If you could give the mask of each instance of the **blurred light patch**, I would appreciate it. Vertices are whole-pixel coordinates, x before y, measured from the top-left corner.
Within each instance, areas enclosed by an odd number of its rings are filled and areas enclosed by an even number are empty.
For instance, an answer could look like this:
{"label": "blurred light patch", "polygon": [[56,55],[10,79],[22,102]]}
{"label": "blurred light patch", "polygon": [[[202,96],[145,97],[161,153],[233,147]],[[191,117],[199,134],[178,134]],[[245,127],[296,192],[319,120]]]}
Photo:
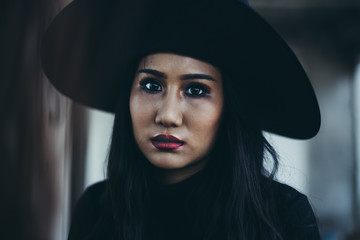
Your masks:
{"label": "blurred light patch", "polygon": [[86,153],[87,159],[85,166],[85,187],[102,180],[106,177],[106,161],[110,145],[110,143],[114,118],[114,115],[101,111],[90,109],[89,112],[89,125],[88,134],[89,134]]}
{"label": "blurred light patch", "polygon": [[[276,178],[279,182],[285,183],[293,187],[304,194],[308,194],[308,190],[307,186],[310,184],[308,176],[308,162],[310,159],[308,156],[308,141],[296,140],[280,136],[274,134],[266,133],[266,137],[273,146],[277,152],[279,156],[279,169]],[[269,169],[269,166],[266,167]]]}

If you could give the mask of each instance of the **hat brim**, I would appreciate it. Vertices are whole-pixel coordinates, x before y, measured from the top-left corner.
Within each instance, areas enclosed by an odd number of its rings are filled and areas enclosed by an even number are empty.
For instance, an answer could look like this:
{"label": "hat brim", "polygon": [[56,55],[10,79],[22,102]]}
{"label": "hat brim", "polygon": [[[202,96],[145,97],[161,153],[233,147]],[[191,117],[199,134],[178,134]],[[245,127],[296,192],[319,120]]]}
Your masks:
{"label": "hat brim", "polygon": [[58,90],[75,101],[91,107],[110,112],[114,112],[125,82],[129,80],[133,70],[131,66],[143,56],[157,52],[170,52],[196,58],[210,63],[222,69],[226,75],[226,82],[236,94],[238,108],[233,110],[257,122],[264,130],[292,138],[307,139],[316,135],[320,126],[320,113],[315,94],[306,73],[295,55],[282,38],[267,21],[247,5],[234,0],[212,1],[170,1],[160,0],[156,1],[142,0],[123,1],[109,0],[75,0],[58,15],[49,27],[43,40],[42,55],[42,62],[45,74]]}

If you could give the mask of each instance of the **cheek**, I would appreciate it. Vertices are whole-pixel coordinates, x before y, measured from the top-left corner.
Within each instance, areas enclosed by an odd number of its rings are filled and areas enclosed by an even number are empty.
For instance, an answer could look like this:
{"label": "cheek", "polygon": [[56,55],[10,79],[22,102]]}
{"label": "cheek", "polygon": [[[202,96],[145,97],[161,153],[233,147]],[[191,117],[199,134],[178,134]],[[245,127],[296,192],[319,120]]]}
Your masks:
{"label": "cheek", "polygon": [[141,139],[140,133],[143,133],[150,124],[152,124],[155,110],[154,111],[154,106],[151,101],[145,97],[141,96],[141,94],[135,93],[136,94],[131,94],[129,104],[130,111],[133,128],[133,131],[136,139],[139,140]]}
{"label": "cheek", "polygon": [[222,112],[222,101],[217,102],[210,102],[204,103],[196,107],[191,113],[189,120],[189,125],[196,134],[198,139],[202,142],[204,141],[209,142],[213,142],[219,126],[221,118]]}

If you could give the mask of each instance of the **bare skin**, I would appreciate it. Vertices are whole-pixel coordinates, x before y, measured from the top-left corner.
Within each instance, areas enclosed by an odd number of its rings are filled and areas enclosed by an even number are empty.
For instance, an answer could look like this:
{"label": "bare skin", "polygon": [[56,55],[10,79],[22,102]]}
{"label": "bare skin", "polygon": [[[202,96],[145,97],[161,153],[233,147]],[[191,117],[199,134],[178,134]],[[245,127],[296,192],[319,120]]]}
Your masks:
{"label": "bare skin", "polygon": [[[189,177],[204,168],[207,163],[207,155],[213,146],[220,122],[223,108],[223,98],[222,77],[220,71],[211,64],[188,57],[167,53],[156,53],[142,59],[137,70],[132,87],[129,103],[134,135],[137,145],[147,159],[156,168],[156,174],[162,182],[167,184],[179,182]],[[162,142],[157,139],[158,136],[174,137],[180,142]]]}

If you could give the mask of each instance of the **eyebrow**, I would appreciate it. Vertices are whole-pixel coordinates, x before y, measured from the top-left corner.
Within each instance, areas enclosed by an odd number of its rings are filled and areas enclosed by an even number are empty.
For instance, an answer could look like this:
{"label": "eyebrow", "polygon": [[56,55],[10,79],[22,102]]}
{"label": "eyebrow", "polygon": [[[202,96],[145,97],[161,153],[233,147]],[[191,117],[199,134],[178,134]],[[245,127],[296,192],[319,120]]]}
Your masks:
{"label": "eyebrow", "polygon": [[[183,80],[201,79],[209,80],[211,81],[215,81],[215,79],[209,75],[205,74],[183,74],[180,79]],[[156,76],[156,77],[165,78],[167,77],[166,74],[163,73],[159,71],[152,69],[151,69],[145,68],[147,69],[142,69],[138,70],[138,73],[147,73]]]}
{"label": "eyebrow", "polygon": [[162,78],[166,78],[166,74],[163,73],[159,71],[152,69],[142,69],[138,70],[138,73],[146,73],[151,74],[158,77]]}
{"label": "eyebrow", "polygon": [[198,79],[204,79],[212,81],[215,81],[215,79],[209,75],[205,74],[184,74],[186,75],[182,75],[181,80],[185,80]]}

